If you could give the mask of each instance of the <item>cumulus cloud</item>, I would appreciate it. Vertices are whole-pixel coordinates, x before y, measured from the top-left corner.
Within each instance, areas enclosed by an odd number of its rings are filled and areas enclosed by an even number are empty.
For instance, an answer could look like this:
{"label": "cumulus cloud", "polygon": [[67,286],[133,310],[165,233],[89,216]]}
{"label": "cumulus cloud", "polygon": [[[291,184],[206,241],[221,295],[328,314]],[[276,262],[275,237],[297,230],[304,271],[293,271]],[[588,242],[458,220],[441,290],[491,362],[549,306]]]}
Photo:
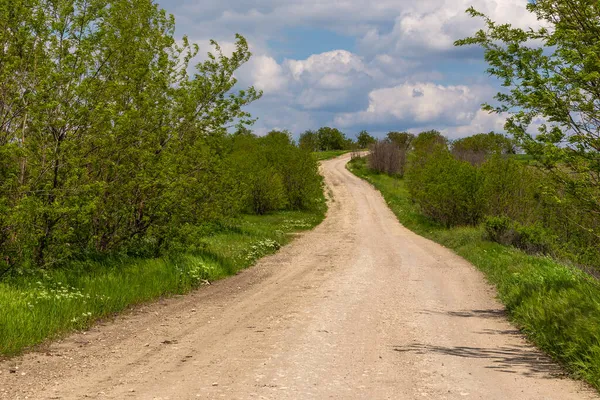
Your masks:
{"label": "cumulus cloud", "polygon": [[357,96],[360,96],[373,85],[373,77],[368,67],[359,56],[343,49],[310,56],[304,60],[288,60],[284,61],[284,67],[296,91],[295,105],[307,110],[321,109],[338,110],[352,108],[357,105]]}
{"label": "cumulus cloud", "polygon": [[451,139],[454,139],[471,135],[478,133],[487,133],[492,131],[497,132],[504,132],[504,125],[506,121],[507,115],[503,114],[490,113],[480,109],[475,112],[472,119],[463,125],[451,127],[447,127],[441,130],[442,134]]}
{"label": "cumulus cloud", "polygon": [[368,53],[387,52],[391,54],[413,55],[418,57],[447,55],[448,51],[457,54],[462,52],[454,48],[453,43],[458,39],[472,35],[476,30],[482,28],[484,23],[479,19],[474,19],[465,13],[466,9],[471,6],[489,16],[494,20],[504,23],[510,23],[515,26],[524,28],[540,25],[533,14],[526,12],[526,1],[520,0],[436,0],[423,2],[406,2],[395,18],[393,28],[388,33],[376,27],[367,32],[360,40],[361,49]]}
{"label": "cumulus cloud", "polygon": [[361,124],[374,125],[389,122],[408,122],[418,125],[424,125],[437,122],[452,125],[461,125],[473,120],[480,105],[484,93],[489,92],[489,87],[470,87],[462,85],[454,86],[446,86],[430,83],[406,83],[390,88],[376,89],[369,94],[369,104],[367,109],[356,113],[344,113],[337,116],[334,121],[341,126],[348,127]]}
{"label": "cumulus cloud", "polygon": [[[240,33],[247,38],[254,56],[237,74],[241,86],[253,85],[265,93],[264,97],[249,110],[260,119],[256,128],[259,132],[284,128],[300,131],[331,123],[350,131],[373,128],[378,130],[435,127],[454,137],[492,130],[502,131],[504,117],[480,111],[480,104],[489,100],[495,91],[490,80],[472,66],[481,60],[480,49],[455,49],[454,41],[472,34],[483,25],[480,20],[471,18],[463,12],[471,5],[499,22],[509,22],[519,27],[536,26],[538,22],[533,15],[525,11],[527,0],[433,0],[416,2],[412,0],[343,0],[335,1],[309,0],[286,1],[280,0],[223,0],[219,1],[159,0],[165,8],[176,16],[179,35],[186,34],[206,52],[209,37],[219,41],[226,53],[232,51],[234,33]],[[283,50],[272,42],[286,43],[280,39],[290,27],[333,31],[354,39],[353,49],[336,49],[298,57],[292,48]]]}
{"label": "cumulus cloud", "polygon": [[276,62],[274,58],[264,55],[260,55],[252,58],[246,66],[241,70],[239,78],[242,84],[253,85],[256,89],[261,90],[267,95],[280,92],[286,88],[288,80],[284,73],[283,68]]}

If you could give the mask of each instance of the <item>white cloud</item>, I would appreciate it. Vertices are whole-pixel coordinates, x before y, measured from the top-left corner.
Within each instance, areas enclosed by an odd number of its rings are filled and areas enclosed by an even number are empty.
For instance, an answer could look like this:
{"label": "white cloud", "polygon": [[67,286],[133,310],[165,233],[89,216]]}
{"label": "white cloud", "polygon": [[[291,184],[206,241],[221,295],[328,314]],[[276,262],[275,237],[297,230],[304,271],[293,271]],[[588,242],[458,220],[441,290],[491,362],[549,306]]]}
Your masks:
{"label": "white cloud", "polygon": [[478,18],[472,18],[464,12],[471,6],[501,23],[510,23],[515,26],[525,28],[532,26],[539,26],[537,19],[525,9],[527,2],[523,0],[436,0],[417,2],[402,2],[403,6],[395,18],[392,30],[388,32],[382,32],[376,27],[367,32],[360,42],[362,51],[373,54],[386,51],[390,54],[398,54],[418,56],[441,54],[454,50],[454,41],[472,35],[475,31],[483,26],[482,20]]}
{"label": "white cloud", "polygon": [[373,84],[373,78],[370,70],[361,57],[348,51],[342,50],[337,50],[311,56],[304,60],[285,60],[283,66],[288,75],[289,79],[293,84],[296,104],[304,109],[315,109],[349,107],[356,103],[356,96],[362,96]]}
{"label": "white cloud", "polygon": [[491,131],[499,133],[503,133],[507,115],[503,114],[490,113],[481,109],[476,112],[471,120],[467,124],[454,127],[449,127],[441,130],[442,134],[451,139],[454,139],[480,133],[487,133]]}
{"label": "white cloud", "polygon": [[[223,0],[219,1],[159,0],[166,9],[176,15],[178,35],[186,34],[201,44],[201,55],[209,51],[207,38],[216,38],[228,55],[233,49],[235,32],[246,36],[254,55],[250,62],[236,73],[241,87],[251,85],[265,92],[265,96],[250,109],[260,120],[256,128],[261,132],[276,128],[303,130],[333,123],[352,131],[373,125],[385,129],[394,125],[408,128],[433,127],[445,130],[449,136],[472,134],[480,131],[501,130],[503,118],[480,111],[480,103],[490,100],[494,91],[483,74],[470,75],[461,70],[461,64],[471,63],[465,70],[478,71],[472,64],[481,59],[481,50],[454,48],[453,41],[473,34],[482,24],[481,20],[470,18],[464,11],[472,5],[495,20],[525,27],[538,24],[534,16],[524,10],[528,0],[430,0],[426,1],[400,0],[340,0],[334,1],[312,0]],[[280,39],[290,27],[328,29],[353,38],[356,42],[355,50],[340,49],[294,58],[293,50],[272,46],[273,42],[286,43]]]}
{"label": "white cloud", "polygon": [[271,57],[263,55],[253,57],[248,64],[248,65],[243,68],[241,74],[245,73],[248,75],[241,79],[242,83],[246,83],[255,86],[256,89],[263,90],[266,95],[284,90],[287,85],[287,79],[284,75],[283,68]]}
{"label": "white cloud", "polygon": [[446,86],[429,83],[407,83],[390,88],[376,89],[369,94],[369,104],[367,109],[356,113],[344,113],[337,116],[334,122],[345,127],[361,124],[379,124],[388,121],[403,121],[421,125],[442,121],[447,124],[460,125],[473,119],[481,102],[483,93],[490,90],[485,87],[470,87],[462,85],[454,86]]}
{"label": "white cloud", "polygon": [[287,60],[286,63],[294,79],[298,80],[305,76],[311,76],[327,74],[332,75],[342,75],[355,72],[363,73],[367,73],[367,69],[361,57],[346,50],[335,50],[320,54],[316,54],[311,56],[305,60]]}
{"label": "white cloud", "polygon": [[[276,35],[282,29],[297,26],[323,27],[356,37],[362,37],[363,44],[371,50],[373,45],[378,50],[391,45],[396,49],[445,50],[451,48],[454,40],[472,34],[481,24],[480,20],[470,18],[464,11],[471,5],[496,20],[522,27],[538,25],[536,18],[525,10],[527,0],[432,0],[424,1],[402,0],[382,0],[375,2],[368,0],[344,0],[334,1],[312,0],[225,0],[221,1],[163,0],[162,4],[197,36],[208,37],[229,35],[235,31],[254,38]],[[390,23],[394,28],[389,31]]]}

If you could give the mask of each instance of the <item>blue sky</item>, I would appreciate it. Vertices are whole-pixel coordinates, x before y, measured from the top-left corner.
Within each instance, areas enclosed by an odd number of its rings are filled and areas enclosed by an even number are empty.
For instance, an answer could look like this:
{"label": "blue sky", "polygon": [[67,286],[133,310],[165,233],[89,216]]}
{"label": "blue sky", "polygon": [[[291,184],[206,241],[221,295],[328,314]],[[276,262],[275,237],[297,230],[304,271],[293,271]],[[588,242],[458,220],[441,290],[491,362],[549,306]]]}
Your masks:
{"label": "blue sky", "polygon": [[188,35],[191,41],[198,43],[204,53],[210,50],[209,39],[215,39],[227,51],[231,51],[236,32],[242,34],[249,42],[254,57],[237,74],[240,88],[252,85],[264,92],[264,97],[248,109],[258,120],[253,129],[261,135],[272,129],[290,129],[296,136],[305,130],[327,125],[337,127],[352,137],[364,128],[379,137],[391,130],[411,130],[438,129],[452,139],[490,130],[502,131],[504,117],[497,115],[490,115],[480,110],[480,104],[491,101],[499,83],[486,75],[481,50],[474,48],[453,48],[454,40],[470,35],[481,27],[481,22],[467,16],[464,12],[471,5],[500,22],[508,22],[521,27],[535,26],[536,18],[525,10],[527,0],[430,0],[419,2],[412,0],[293,0],[159,0],[159,4],[176,17],[178,35]]}

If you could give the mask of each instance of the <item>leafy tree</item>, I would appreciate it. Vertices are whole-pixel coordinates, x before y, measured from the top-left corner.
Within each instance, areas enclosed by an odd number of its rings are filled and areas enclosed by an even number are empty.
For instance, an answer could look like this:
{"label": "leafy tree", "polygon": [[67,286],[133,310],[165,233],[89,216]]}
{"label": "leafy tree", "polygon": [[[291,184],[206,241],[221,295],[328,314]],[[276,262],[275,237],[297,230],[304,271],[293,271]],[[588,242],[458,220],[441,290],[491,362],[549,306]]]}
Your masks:
{"label": "leafy tree", "polygon": [[406,173],[406,180],[410,195],[419,205],[423,213],[438,222],[446,226],[465,225],[471,225],[479,223],[484,214],[485,203],[481,193],[482,175],[478,169],[468,163],[455,159],[446,148],[438,147],[428,147],[432,150],[426,159],[421,159],[419,163],[413,163]]}
{"label": "leafy tree", "polygon": [[435,130],[429,130],[431,131],[420,132],[411,142],[411,150],[408,156],[409,168],[415,168],[423,165],[432,154],[436,152],[448,152],[448,140],[439,132]]}
{"label": "leafy tree", "polygon": [[320,150],[319,138],[316,132],[311,130],[308,130],[300,135],[299,142],[299,146],[300,148],[310,152],[315,152]]}
{"label": "leafy tree", "polygon": [[415,137],[414,135],[406,132],[400,132],[392,131],[387,134],[386,139],[391,142],[396,144],[399,148],[408,151],[411,147],[413,141]]}
{"label": "leafy tree", "polygon": [[281,209],[307,209],[314,208],[321,189],[321,182],[316,161],[311,157],[310,153],[295,146],[288,131],[273,131],[262,137],[247,135],[234,135],[230,138],[233,142],[232,151],[228,158],[228,164],[235,166],[233,173],[240,184],[241,192],[242,209],[251,213],[262,214]]}
{"label": "leafy tree", "polygon": [[0,210],[0,267],[31,264],[48,267],[85,254],[160,248],[182,221],[198,223],[225,217],[236,210],[235,184],[224,161],[224,137],[230,124],[247,125],[253,121],[243,107],[261,96],[253,87],[235,92],[234,72],[250,58],[247,42],[239,35],[232,56],[225,57],[216,43],[207,60],[197,65],[194,76],[188,76],[188,66],[199,50],[184,38],[179,44],[174,40],[175,20],[150,0],[19,0],[11,1],[1,0],[0,5],[0,129]]}
{"label": "leafy tree", "polygon": [[452,144],[452,152],[458,159],[469,162],[474,165],[480,165],[493,154],[516,154],[516,149],[513,140],[501,134],[491,132],[487,134],[483,133],[456,140]]}
{"label": "leafy tree", "polygon": [[[595,232],[596,237],[600,236],[597,226],[600,214],[600,96],[600,9],[596,0],[537,0],[528,2],[527,7],[542,23],[540,28],[524,30],[505,24],[498,24],[473,8],[467,11],[474,17],[484,18],[486,28],[477,32],[474,36],[457,41],[456,45],[480,45],[485,51],[485,59],[491,67],[487,71],[500,79],[509,90],[496,95],[499,106],[485,105],[487,111],[510,114],[505,127],[517,139],[528,154],[532,154],[557,182],[556,193],[563,192],[570,199],[579,203],[580,209],[587,211],[589,218],[584,227]],[[534,121],[543,120],[536,134],[530,133],[529,129]]]}
{"label": "leafy tree", "polygon": [[356,141],[358,147],[361,149],[365,149],[376,142],[376,139],[372,136],[365,130],[362,131],[358,133]]}
{"label": "leafy tree", "polygon": [[433,130],[429,131],[425,131],[418,134],[417,137],[412,140],[412,146],[413,150],[417,152],[428,151],[432,151],[439,148],[442,149],[448,149],[448,141],[446,137],[442,135],[439,131]]}
{"label": "leafy tree", "polygon": [[350,144],[348,140],[344,134],[336,128],[326,127],[322,127],[317,130],[316,134],[318,139],[319,147],[319,151],[342,150],[348,149]]}

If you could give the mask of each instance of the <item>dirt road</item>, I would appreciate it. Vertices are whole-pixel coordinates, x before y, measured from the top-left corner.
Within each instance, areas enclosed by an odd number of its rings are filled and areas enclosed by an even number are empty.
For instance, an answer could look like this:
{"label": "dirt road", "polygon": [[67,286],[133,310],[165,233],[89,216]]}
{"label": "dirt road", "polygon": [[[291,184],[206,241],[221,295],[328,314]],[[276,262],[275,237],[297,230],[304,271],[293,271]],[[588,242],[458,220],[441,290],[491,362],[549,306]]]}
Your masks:
{"label": "dirt road", "polygon": [[565,378],[560,369],[526,343],[505,318],[503,310],[481,274],[468,263],[442,247],[416,235],[401,226],[374,188],[350,174],[344,167],[348,156],[323,163],[323,171],[334,200],[324,223],[249,270],[184,297],[166,300],[137,310],[83,334],[77,334],[51,346],[46,353],[31,354],[17,360],[18,372],[10,374],[8,362],[0,364],[0,398],[5,399],[330,399],[586,399],[599,398],[581,383]]}

